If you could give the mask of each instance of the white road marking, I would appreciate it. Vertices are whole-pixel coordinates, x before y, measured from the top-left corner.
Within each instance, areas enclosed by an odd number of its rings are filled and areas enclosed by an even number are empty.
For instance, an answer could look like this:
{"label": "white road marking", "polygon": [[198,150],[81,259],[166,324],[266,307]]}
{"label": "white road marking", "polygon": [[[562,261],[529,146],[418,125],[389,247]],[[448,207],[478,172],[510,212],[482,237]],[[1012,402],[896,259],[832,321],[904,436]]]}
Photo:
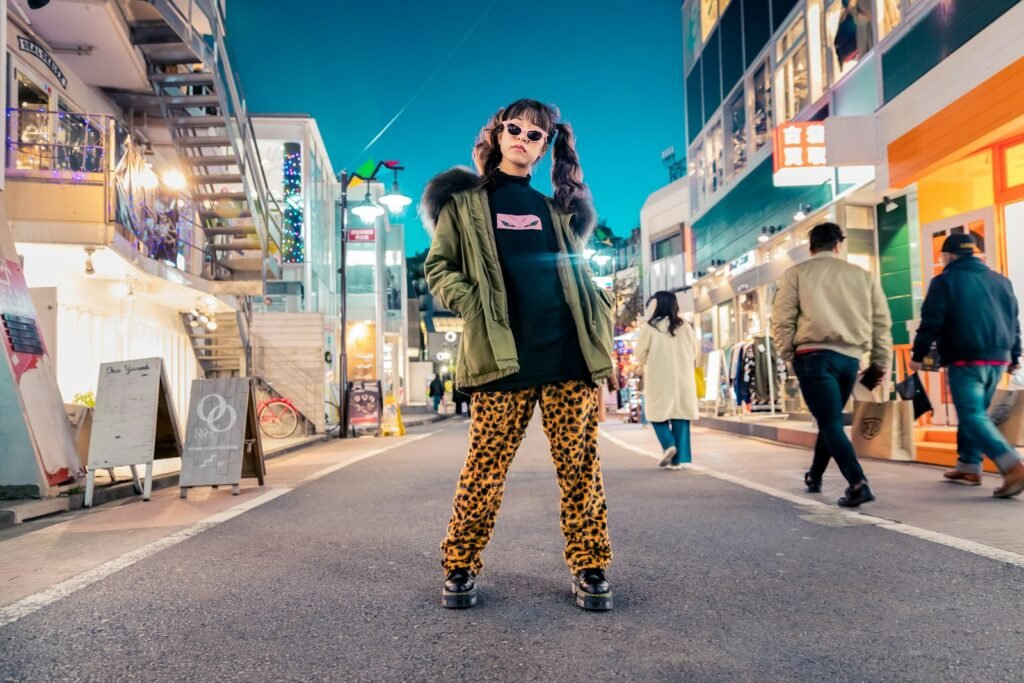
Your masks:
{"label": "white road marking", "polygon": [[[694,464],[684,464],[684,468],[702,474],[710,476],[808,508],[825,508],[846,517],[854,518],[859,524],[870,523],[877,527],[931,542],[1015,566],[1024,568],[1024,555],[1010,551],[913,526],[858,512],[845,510],[815,500],[807,499],[791,493]],[[601,428],[600,435],[623,449],[660,461],[661,454],[630,444]]]}
{"label": "white road marking", "polygon": [[290,492],[297,488],[358,462],[433,435],[436,431],[413,437],[367,453],[350,460],[327,467],[303,479],[294,486],[271,489],[259,496],[211,516],[177,532],[107,562],[0,609],[0,629],[132,565]]}

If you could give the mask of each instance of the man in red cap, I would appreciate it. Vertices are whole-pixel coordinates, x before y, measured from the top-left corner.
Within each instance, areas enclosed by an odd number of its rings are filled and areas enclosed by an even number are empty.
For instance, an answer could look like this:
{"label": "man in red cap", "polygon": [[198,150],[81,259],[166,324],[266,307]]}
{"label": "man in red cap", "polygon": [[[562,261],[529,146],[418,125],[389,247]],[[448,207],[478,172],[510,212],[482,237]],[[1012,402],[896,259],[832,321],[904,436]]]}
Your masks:
{"label": "man in red cap", "polygon": [[994,460],[1004,478],[1003,484],[993,492],[995,497],[1008,498],[1024,492],[1024,463],[1021,456],[1000,432],[988,415],[988,409],[1004,372],[1014,373],[1020,368],[1021,340],[1018,303],[1009,280],[991,269],[975,255],[975,241],[970,234],[953,234],[946,239],[942,248],[942,258],[946,265],[942,273],[933,279],[921,309],[921,321],[913,345],[911,368],[918,371],[926,354],[937,344],[941,364],[947,368],[949,385],[958,418],[958,460],[956,468],[943,474],[949,482],[975,486],[980,486],[983,454]]}

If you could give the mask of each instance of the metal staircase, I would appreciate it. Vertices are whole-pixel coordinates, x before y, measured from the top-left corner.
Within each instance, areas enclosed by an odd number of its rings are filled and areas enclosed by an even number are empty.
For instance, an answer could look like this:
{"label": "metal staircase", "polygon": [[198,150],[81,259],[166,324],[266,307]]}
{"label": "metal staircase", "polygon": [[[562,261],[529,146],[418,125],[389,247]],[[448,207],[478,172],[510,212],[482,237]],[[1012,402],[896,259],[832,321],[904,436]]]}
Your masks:
{"label": "metal staircase", "polygon": [[188,314],[181,314],[182,322],[189,335],[194,353],[206,378],[232,377],[245,376],[247,371],[244,338],[239,323],[239,316],[235,313],[223,313],[214,315],[217,326],[216,330],[210,331],[203,326],[191,328]]}
{"label": "metal staircase", "polygon": [[270,194],[259,157],[255,135],[225,50],[223,20],[214,0],[148,0],[162,18],[132,22],[131,39],[146,58],[150,80],[188,180],[205,234],[206,276],[212,280],[230,280],[240,285],[223,292],[252,295],[264,293],[264,282],[281,276],[281,213]]}

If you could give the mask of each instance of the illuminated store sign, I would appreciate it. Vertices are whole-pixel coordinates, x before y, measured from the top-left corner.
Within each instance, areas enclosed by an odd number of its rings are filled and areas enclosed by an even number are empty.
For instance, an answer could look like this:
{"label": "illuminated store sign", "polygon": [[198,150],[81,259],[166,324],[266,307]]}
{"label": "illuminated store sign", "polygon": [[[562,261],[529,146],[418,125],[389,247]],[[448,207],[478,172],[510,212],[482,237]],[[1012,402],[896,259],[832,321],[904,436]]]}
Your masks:
{"label": "illuminated store sign", "polygon": [[819,185],[831,180],[833,171],[827,163],[825,126],[822,122],[792,122],[776,127],[773,138],[773,182],[776,187]]}

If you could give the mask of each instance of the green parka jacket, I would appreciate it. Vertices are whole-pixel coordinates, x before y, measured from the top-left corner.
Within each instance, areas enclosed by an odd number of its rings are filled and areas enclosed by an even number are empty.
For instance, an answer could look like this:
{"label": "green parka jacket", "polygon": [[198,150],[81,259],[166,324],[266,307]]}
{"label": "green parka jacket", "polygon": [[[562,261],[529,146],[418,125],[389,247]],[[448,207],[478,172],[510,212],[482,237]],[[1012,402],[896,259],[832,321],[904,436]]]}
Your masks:
{"label": "green parka jacket", "polygon": [[[455,168],[437,176],[428,184],[420,205],[423,222],[432,233],[432,243],[424,265],[425,275],[430,292],[445,306],[464,318],[456,371],[456,386],[463,388],[478,386],[517,373],[519,369],[516,345],[508,318],[506,291],[497,252],[487,194],[476,174],[464,168]],[[577,202],[572,213],[560,212],[549,198],[548,203],[562,256],[559,262],[559,271],[566,300],[574,318],[582,353],[595,384],[610,376],[612,371],[612,304],[610,295],[593,282],[592,273],[581,253],[596,221],[592,206],[585,200]]]}

